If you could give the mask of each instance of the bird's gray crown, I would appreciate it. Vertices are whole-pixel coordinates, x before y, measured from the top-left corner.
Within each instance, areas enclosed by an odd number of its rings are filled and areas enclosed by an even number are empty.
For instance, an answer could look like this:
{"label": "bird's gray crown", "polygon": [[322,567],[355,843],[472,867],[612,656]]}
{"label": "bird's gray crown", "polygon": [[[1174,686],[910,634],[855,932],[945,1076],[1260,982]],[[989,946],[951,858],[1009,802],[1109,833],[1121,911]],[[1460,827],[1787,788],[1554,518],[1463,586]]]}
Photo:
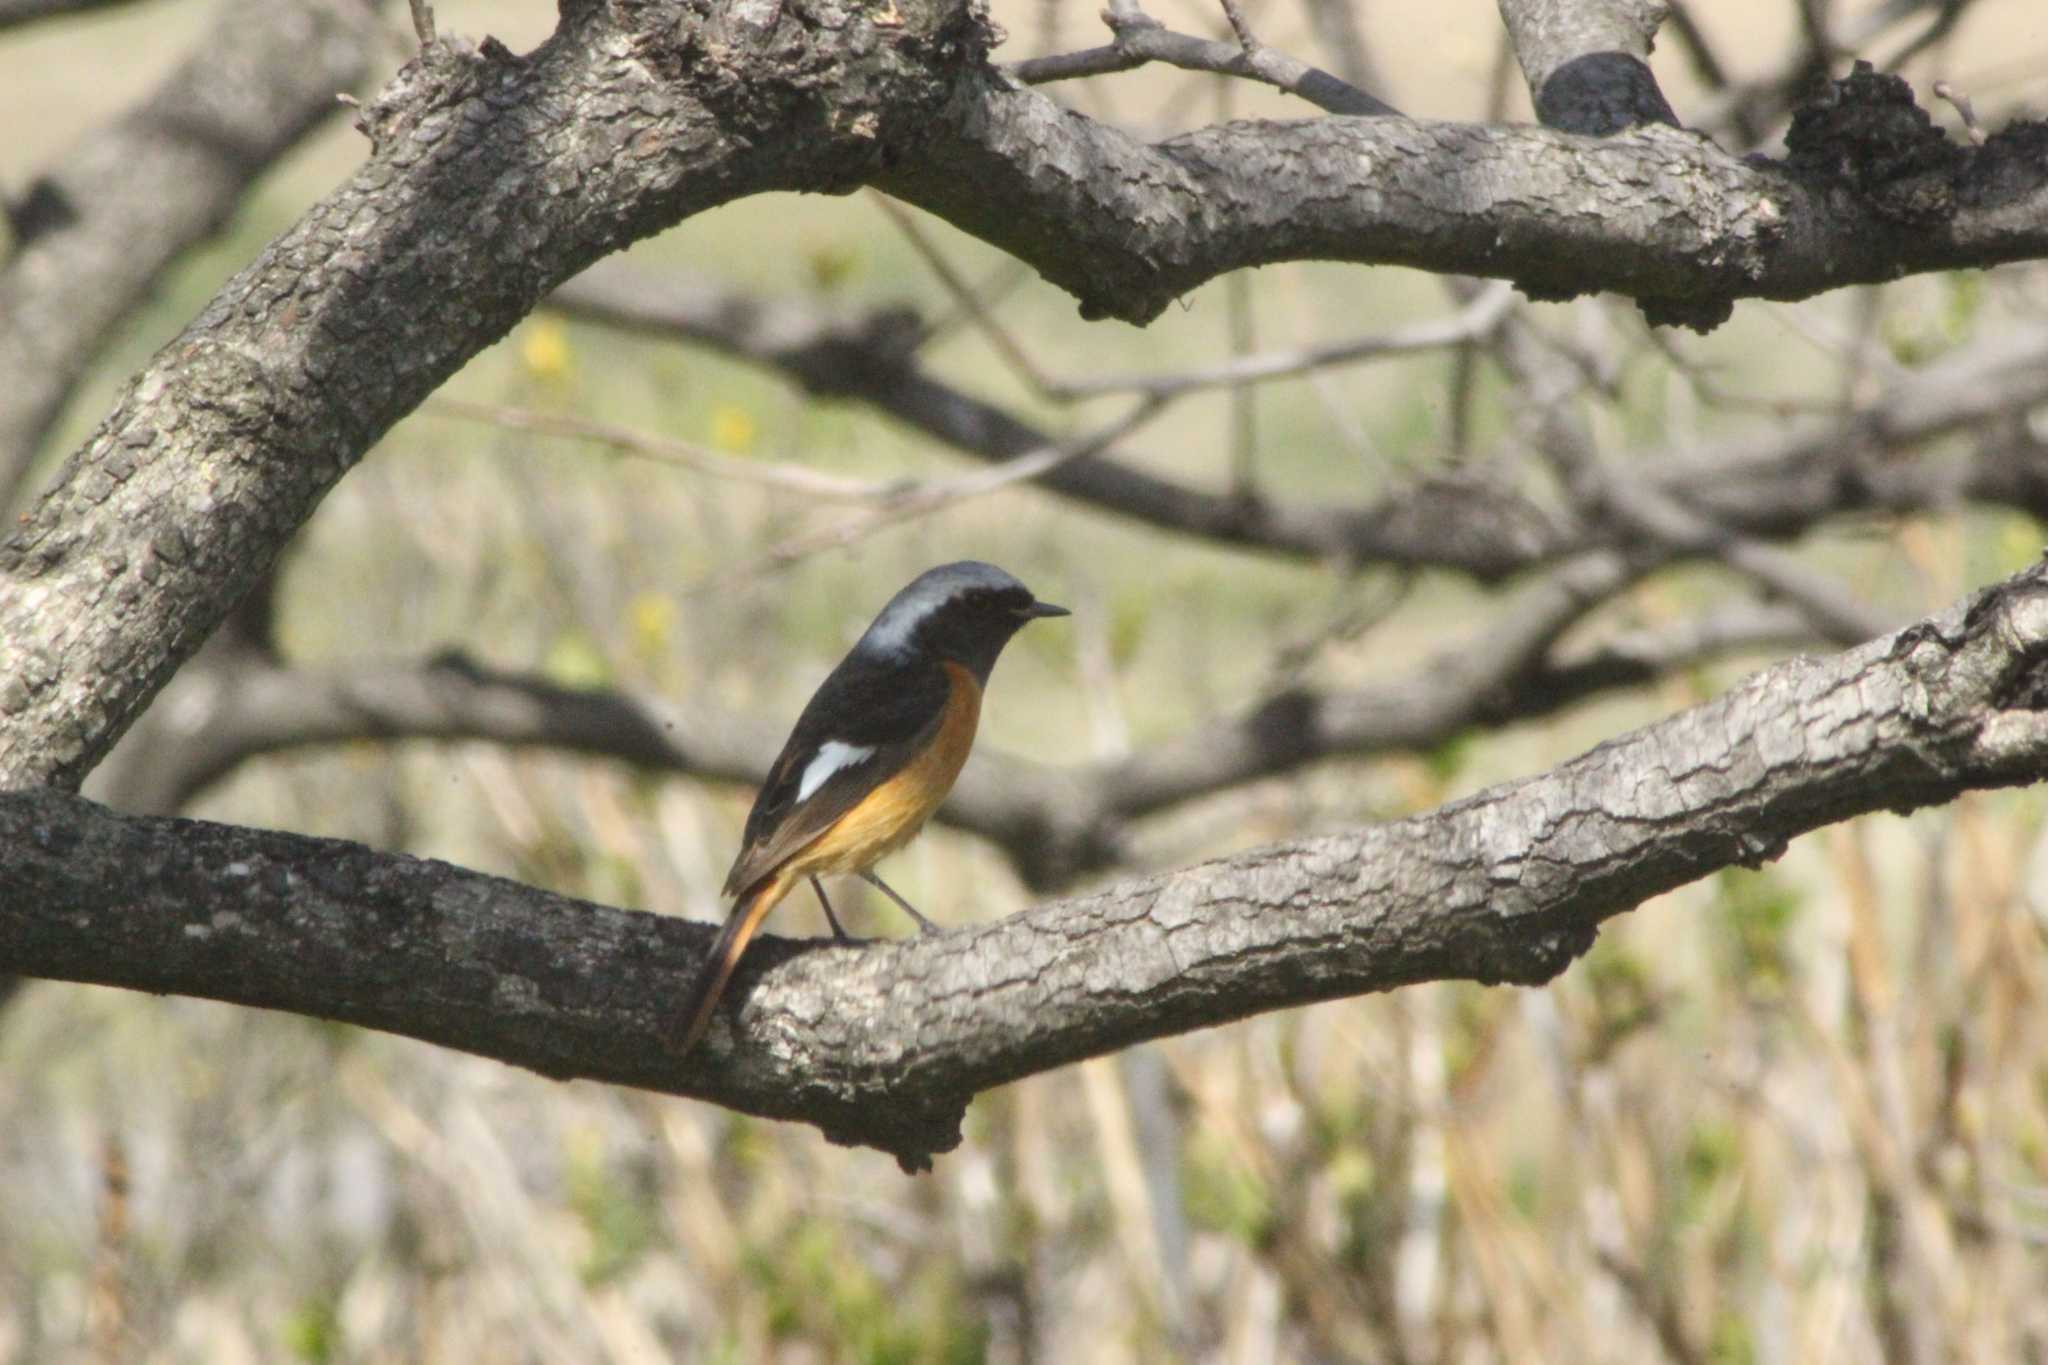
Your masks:
{"label": "bird's gray crown", "polygon": [[855,647],[857,651],[867,651],[899,657],[912,649],[919,626],[945,605],[975,591],[1020,593],[1028,603],[1032,599],[1029,590],[1010,573],[985,562],[966,560],[938,566],[923,573],[903,588],[886,604]]}

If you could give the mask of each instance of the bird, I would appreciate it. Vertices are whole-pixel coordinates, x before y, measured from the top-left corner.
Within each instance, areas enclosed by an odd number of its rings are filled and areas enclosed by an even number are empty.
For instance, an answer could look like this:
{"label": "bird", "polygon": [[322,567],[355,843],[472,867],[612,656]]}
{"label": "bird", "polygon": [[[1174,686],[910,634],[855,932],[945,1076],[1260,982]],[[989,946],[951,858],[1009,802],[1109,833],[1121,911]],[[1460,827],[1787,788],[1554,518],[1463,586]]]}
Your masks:
{"label": "bird", "polygon": [[937,927],[872,872],[876,862],[914,839],[948,794],[972,747],[988,675],[1013,634],[1034,620],[1070,615],[1069,609],[1039,600],[1013,575],[987,562],[961,561],[926,570],[894,595],[806,704],[756,797],[722,894],[735,900],[724,928],[663,1036],[674,1054],[686,1053],[700,1040],[745,949],[768,912],[808,878],[837,937],[848,939],[817,879],[820,874],[852,873],[880,889],[927,932]]}

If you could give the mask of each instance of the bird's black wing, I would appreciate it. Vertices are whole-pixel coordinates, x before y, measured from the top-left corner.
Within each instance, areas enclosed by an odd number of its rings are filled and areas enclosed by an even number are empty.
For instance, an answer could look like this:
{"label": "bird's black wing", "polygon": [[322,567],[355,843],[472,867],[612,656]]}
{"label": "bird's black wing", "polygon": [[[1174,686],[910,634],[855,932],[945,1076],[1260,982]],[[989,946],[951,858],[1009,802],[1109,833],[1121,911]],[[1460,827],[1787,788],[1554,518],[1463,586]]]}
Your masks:
{"label": "bird's black wing", "polygon": [[737,896],[819,835],[923,751],[944,717],[951,686],[940,666],[874,660],[854,653],[842,661],[811,698],[764,782],[746,823],[742,846],[726,881],[725,894]]}

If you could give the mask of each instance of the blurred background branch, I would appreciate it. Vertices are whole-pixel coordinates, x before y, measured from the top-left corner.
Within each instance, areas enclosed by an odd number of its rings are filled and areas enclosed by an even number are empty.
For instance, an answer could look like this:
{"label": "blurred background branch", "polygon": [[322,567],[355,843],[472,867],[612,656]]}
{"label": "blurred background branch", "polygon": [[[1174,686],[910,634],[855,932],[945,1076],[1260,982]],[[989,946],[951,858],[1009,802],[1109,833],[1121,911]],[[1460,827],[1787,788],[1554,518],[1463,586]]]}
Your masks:
{"label": "blurred background branch", "polygon": [[380,0],[253,0],[225,6],[184,63],[123,116],[77,141],[6,204],[13,245],[0,268],[0,458],[0,506],[17,502],[32,462],[64,404],[116,329],[150,296],[174,261],[219,231],[262,174],[340,109],[335,97],[365,77],[379,30]]}

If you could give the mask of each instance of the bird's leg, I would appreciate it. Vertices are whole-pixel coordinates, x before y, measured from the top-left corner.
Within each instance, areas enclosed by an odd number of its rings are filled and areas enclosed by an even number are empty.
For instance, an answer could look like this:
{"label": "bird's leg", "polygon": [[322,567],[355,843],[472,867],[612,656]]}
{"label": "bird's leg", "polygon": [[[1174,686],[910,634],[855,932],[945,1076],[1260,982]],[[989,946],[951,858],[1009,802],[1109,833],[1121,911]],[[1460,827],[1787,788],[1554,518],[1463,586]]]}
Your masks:
{"label": "bird's leg", "polygon": [[838,920],[819,880],[816,876],[811,876],[809,880],[837,939],[842,942],[850,943],[855,941],[847,932]]}
{"label": "bird's leg", "polygon": [[921,913],[870,870],[858,873],[861,878],[879,889],[915,920],[920,927],[921,932],[935,932],[939,929],[936,924]]}

